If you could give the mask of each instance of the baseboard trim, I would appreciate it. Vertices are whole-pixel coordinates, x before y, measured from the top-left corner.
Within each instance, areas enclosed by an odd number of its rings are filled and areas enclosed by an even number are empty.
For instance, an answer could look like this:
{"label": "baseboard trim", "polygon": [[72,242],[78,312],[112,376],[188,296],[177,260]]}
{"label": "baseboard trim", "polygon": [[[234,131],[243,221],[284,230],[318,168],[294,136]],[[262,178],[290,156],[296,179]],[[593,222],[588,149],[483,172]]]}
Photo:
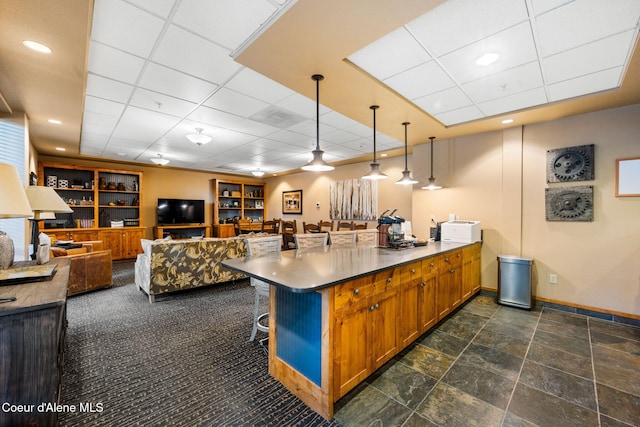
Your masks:
{"label": "baseboard trim", "polygon": [[[587,316],[629,325],[633,326],[640,327],[640,315],[619,312],[615,311],[564,302],[556,300],[538,297],[534,297],[535,305],[541,307],[547,307],[549,308]],[[486,288],[482,287],[480,292],[484,295],[497,297],[497,290],[492,288]]]}

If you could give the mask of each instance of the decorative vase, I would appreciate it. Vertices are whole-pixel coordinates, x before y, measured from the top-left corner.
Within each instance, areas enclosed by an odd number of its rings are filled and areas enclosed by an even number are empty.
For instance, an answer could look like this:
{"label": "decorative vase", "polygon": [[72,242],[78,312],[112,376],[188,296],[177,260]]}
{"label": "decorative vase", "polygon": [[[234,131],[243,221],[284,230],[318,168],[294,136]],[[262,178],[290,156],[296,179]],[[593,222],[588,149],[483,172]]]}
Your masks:
{"label": "decorative vase", "polygon": [[13,242],[9,236],[4,232],[0,231],[0,269],[5,270],[9,268],[13,264],[14,256],[14,246]]}

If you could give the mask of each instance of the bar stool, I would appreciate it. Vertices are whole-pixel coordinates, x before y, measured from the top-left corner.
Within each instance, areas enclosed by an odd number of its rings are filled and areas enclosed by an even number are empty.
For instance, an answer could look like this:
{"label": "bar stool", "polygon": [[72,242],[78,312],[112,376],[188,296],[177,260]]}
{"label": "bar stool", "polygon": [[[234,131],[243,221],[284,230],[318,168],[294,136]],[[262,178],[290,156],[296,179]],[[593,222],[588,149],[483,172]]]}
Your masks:
{"label": "bar stool", "polygon": [[[270,284],[252,277],[251,276],[250,283],[255,289],[255,301],[252,332],[249,341],[254,341],[257,331],[268,332],[269,328],[261,323],[263,321],[268,318],[269,312],[259,314],[260,310],[260,297],[269,297]],[[259,237],[245,238],[248,256],[257,257],[281,251],[282,243],[282,235],[274,235],[276,236]],[[264,338],[259,344],[264,345]]]}

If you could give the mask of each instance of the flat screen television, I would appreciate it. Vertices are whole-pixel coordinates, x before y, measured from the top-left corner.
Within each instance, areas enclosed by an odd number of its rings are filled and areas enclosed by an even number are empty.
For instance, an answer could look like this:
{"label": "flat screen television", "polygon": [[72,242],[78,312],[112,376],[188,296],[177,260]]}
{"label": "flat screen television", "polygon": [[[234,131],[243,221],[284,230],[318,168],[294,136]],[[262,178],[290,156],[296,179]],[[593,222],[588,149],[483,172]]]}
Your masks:
{"label": "flat screen television", "polygon": [[158,198],[157,211],[157,221],[158,225],[198,224],[204,223],[204,200],[172,199],[162,198]]}

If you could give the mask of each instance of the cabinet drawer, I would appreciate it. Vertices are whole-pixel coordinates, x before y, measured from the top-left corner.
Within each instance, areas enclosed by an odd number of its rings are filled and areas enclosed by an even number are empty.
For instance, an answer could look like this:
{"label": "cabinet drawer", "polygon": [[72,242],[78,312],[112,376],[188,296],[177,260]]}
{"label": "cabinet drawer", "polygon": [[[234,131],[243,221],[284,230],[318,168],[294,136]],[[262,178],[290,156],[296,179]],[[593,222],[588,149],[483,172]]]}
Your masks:
{"label": "cabinet drawer", "polygon": [[422,265],[421,265],[423,277],[428,276],[438,271],[440,261],[440,257],[433,257],[426,259],[422,260]]}
{"label": "cabinet drawer", "polygon": [[334,298],[335,310],[351,305],[371,296],[372,292],[371,276],[367,276],[350,281],[336,286],[335,289],[335,294]]}
{"label": "cabinet drawer", "polygon": [[422,280],[422,273],[421,260],[413,263],[402,266],[399,269],[400,279],[400,283],[409,283],[415,280]]}
{"label": "cabinet drawer", "polygon": [[442,255],[440,258],[439,268],[442,270],[445,270],[460,266],[462,261],[462,250],[455,250]]}
{"label": "cabinet drawer", "polygon": [[400,268],[392,268],[373,274],[373,294],[377,294],[385,291],[390,288],[400,285]]}

